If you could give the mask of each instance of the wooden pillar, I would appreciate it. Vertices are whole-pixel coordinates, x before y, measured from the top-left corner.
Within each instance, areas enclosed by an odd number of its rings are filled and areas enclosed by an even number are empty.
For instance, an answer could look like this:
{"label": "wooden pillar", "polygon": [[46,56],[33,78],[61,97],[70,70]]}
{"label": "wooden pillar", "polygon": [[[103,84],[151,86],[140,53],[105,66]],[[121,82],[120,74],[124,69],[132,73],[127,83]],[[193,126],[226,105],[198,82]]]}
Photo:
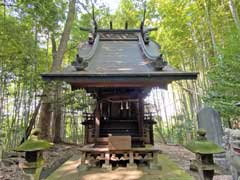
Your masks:
{"label": "wooden pillar", "polygon": [[153,129],[153,125],[151,124],[149,129],[150,141],[151,144],[154,145],[154,138]]}
{"label": "wooden pillar", "polygon": [[141,96],[139,97],[138,108],[138,120],[139,134],[142,138],[144,135],[143,122],[144,124],[143,120],[144,122],[144,104],[143,97]]}
{"label": "wooden pillar", "polygon": [[100,105],[98,100],[95,111],[95,143],[97,139],[99,137],[100,125]]}
{"label": "wooden pillar", "polygon": [[89,134],[88,125],[85,125],[84,128],[84,144],[88,144],[88,138]]}

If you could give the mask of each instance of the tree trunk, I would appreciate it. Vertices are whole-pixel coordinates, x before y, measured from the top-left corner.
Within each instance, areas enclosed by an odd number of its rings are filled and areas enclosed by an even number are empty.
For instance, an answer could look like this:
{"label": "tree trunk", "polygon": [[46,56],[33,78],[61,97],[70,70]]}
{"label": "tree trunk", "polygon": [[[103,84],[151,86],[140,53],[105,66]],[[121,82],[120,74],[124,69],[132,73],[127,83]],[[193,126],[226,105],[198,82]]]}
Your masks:
{"label": "tree trunk", "polygon": [[237,10],[234,4],[233,0],[229,0],[229,7],[231,11],[232,15],[233,18],[235,23],[238,30],[240,31],[240,22]]}
{"label": "tree trunk", "polygon": [[207,23],[211,39],[213,51],[213,55],[215,56],[218,55],[217,47],[216,43],[215,36],[212,25],[211,17],[210,13],[209,6],[206,1],[206,0],[203,1],[204,5],[206,16]]}
{"label": "tree trunk", "polygon": [[34,125],[36,121],[38,112],[40,108],[41,102],[39,102],[39,103],[34,111],[34,112],[30,121],[29,120],[29,124],[25,132],[24,136],[21,141],[20,144],[22,144],[27,138],[28,140],[28,138],[30,135]]}
{"label": "tree trunk", "polygon": [[61,83],[57,83],[55,93],[55,106],[53,116],[53,123],[52,127],[53,137],[53,142],[56,143],[60,143],[62,141],[64,122],[62,116],[62,111],[61,100],[61,96],[62,92]]}
{"label": "tree trunk", "polygon": [[69,39],[72,26],[75,14],[75,8],[76,10],[75,4],[76,6],[76,0],[70,0],[69,3],[69,9],[67,19],[64,28],[58,48],[55,58],[54,57],[53,62],[51,70],[53,73],[53,71],[57,71],[61,69],[61,67],[65,51],[66,51],[67,43]]}
{"label": "tree trunk", "polygon": [[[64,28],[57,51],[56,50],[56,44],[53,44],[53,61],[51,69],[51,72],[58,71],[62,68],[61,67],[64,55],[65,52],[67,47],[67,43],[69,39],[70,33],[72,26],[75,14],[75,10],[76,0],[70,0],[69,3],[69,8],[66,22]],[[48,139],[50,139],[50,130],[49,132],[51,125],[51,113],[50,109],[51,105],[49,101],[49,99],[51,99],[52,90],[48,91],[45,90],[43,94],[46,96],[42,99],[42,103],[40,115],[39,126],[41,130],[41,138]],[[52,34],[52,38],[54,38],[54,34]],[[55,43],[55,41],[51,41],[53,42]],[[56,116],[54,117],[58,117],[60,116]]]}

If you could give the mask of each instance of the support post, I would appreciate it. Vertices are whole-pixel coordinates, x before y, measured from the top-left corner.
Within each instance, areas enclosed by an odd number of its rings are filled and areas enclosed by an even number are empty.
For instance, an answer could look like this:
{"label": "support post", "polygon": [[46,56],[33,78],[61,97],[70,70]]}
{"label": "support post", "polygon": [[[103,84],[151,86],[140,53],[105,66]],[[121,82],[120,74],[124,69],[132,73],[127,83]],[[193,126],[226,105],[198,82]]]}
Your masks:
{"label": "support post", "polygon": [[158,156],[159,152],[155,151],[157,152],[153,152],[152,161],[149,162],[149,168],[152,169],[158,170],[162,168],[158,162]]}
{"label": "support post", "polygon": [[134,159],[133,152],[131,150],[129,153],[129,164],[132,165],[134,164]]}
{"label": "support post", "polygon": [[88,126],[84,126],[84,144],[88,144],[88,139],[89,133]]}
{"label": "support post", "polygon": [[96,142],[98,137],[99,137],[100,122],[100,105],[98,100],[95,111],[95,142]]}
{"label": "support post", "polygon": [[125,30],[129,29],[128,28],[128,22],[126,20],[125,25]]}
{"label": "support post", "polygon": [[110,171],[112,170],[112,165],[110,163],[110,154],[111,153],[107,152],[105,154],[105,162],[102,166],[102,168],[103,168]]}
{"label": "support post", "polygon": [[138,112],[138,121],[139,133],[140,137],[143,137],[144,135],[143,125],[144,121],[143,123],[144,119],[144,102],[142,96],[139,97]]}
{"label": "support post", "polygon": [[137,166],[134,162],[134,156],[132,151],[130,151],[129,154],[129,163],[127,164],[127,168],[132,169],[137,169]]}
{"label": "support post", "polygon": [[88,165],[86,163],[85,165],[86,156],[86,152],[82,152],[81,155],[81,164],[77,167],[78,171],[83,172],[81,171],[86,171],[88,169]]}
{"label": "support post", "polygon": [[81,165],[84,165],[85,164],[86,156],[86,152],[82,152],[81,161]]}
{"label": "support post", "polygon": [[105,164],[108,165],[110,164],[110,153],[105,153]]}
{"label": "support post", "polygon": [[160,152],[153,152],[153,162],[156,166],[158,163],[158,153]]}
{"label": "support post", "polygon": [[113,28],[113,24],[111,20],[110,22],[110,28],[112,31]]}

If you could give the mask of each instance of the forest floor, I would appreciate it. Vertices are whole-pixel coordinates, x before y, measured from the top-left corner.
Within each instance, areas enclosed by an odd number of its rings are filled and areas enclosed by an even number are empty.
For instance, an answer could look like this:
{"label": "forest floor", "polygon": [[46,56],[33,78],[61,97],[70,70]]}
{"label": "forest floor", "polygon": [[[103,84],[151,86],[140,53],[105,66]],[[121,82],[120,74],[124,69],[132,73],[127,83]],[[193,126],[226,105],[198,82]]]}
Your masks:
{"label": "forest floor", "polygon": [[[74,180],[135,180],[139,179],[142,180],[189,180],[200,179],[197,173],[189,170],[190,159],[194,159],[194,154],[185,149],[184,147],[176,145],[164,145],[162,144],[158,147],[162,150],[162,154],[159,155],[159,159],[162,169],[160,170],[151,170],[147,168],[140,167],[136,170],[132,170],[122,167],[115,168],[113,171],[107,171],[100,168],[91,168],[84,172],[78,172],[77,167],[80,163],[80,157],[79,146],[67,145],[56,145],[51,149],[45,153],[46,162],[44,167],[48,167],[50,175],[46,180],[63,180],[67,179]],[[4,167],[0,167],[0,180],[22,180],[31,179],[26,176],[16,164],[12,163],[12,165]],[[232,180],[231,176],[225,175],[214,176],[214,180]],[[24,159],[19,157],[20,161],[24,161]],[[54,165],[57,169],[52,168]]]}
{"label": "forest floor", "polygon": [[[147,168],[139,168],[135,170],[130,170],[126,168],[122,167],[117,168],[112,171],[107,171],[100,168],[92,168],[84,172],[78,172],[77,167],[80,163],[80,155],[75,155],[49,176],[46,180],[62,180],[66,179],[77,180],[128,180],[168,180],[166,179],[173,180],[188,180],[200,179],[197,173],[189,170],[190,160],[195,158],[194,154],[185,149],[184,147],[176,145],[165,145],[161,144],[159,147],[162,151],[162,155],[159,155],[159,159],[162,169],[160,170],[151,170]],[[227,175],[219,175],[214,177],[214,180],[232,180],[231,176]]]}
{"label": "forest floor", "polygon": [[[168,145],[162,144],[158,147],[162,150],[162,153],[168,155],[169,158],[173,161],[181,168],[197,180],[200,179],[198,173],[193,171],[191,171],[189,170],[190,164],[190,160],[194,159],[195,157],[195,155],[191,152],[184,148],[183,146],[179,145]],[[229,175],[215,175],[214,178],[214,180],[232,180],[232,177]]]}
{"label": "forest floor", "polygon": [[192,177],[183,170],[178,167],[175,163],[170,160],[164,155],[159,155],[159,159],[161,164],[161,170],[159,169],[153,170],[148,168],[140,167],[136,169],[129,169],[125,167],[119,167],[115,168],[111,171],[108,171],[101,168],[90,168],[89,170],[81,172],[78,171],[77,167],[80,163],[80,155],[74,155],[70,160],[63,164],[63,165],[47,178],[47,180],[63,180],[67,179],[76,180],[128,180],[164,180],[168,179],[175,180],[194,180],[194,178]]}
{"label": "forest floor", "polygon": [[[24,158],[24,153],[9,152],[5,152],[2,162],[0,160],[0,180],[32,180],[33,176],[26,173],[22,170],[23,164],[27,163],[25,159]],[[57,168],[61,166],[64,162],[70,158],[75,154],[79,154],[80,153],[78,150],[79,146],[73,145],[62,144],[59,144],[55,145],[50,149],[44,152],[44,156],[43,154],[45,160],[43,168],[44,173],[44,176],[48,176],[51,173]]]}

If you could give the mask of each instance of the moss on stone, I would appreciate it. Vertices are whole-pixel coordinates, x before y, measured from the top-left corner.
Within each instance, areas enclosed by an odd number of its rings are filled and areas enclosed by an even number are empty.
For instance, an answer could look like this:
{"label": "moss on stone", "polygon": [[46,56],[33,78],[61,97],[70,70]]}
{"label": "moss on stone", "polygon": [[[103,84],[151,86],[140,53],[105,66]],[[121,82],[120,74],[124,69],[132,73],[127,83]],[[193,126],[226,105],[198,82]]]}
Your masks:
{"label": "moss on stone", "polygon": [[28,152],[35,151],[44,150],[48,149],[53,146],[53,143],[51,143],[45,140],[40,140],[33,138],[31,138],[27,140],[22,144],[15,149],[15,151],[24,152]]}
{"label": "moss on stone", "polygon": [[186,145],[185,147],[189,150],[194,153],[207,154],[212,154],[223,153],[224,151],[225,150],[216,144],[212,142],[205,140],[196,140],[194,141],[193,141]]}

